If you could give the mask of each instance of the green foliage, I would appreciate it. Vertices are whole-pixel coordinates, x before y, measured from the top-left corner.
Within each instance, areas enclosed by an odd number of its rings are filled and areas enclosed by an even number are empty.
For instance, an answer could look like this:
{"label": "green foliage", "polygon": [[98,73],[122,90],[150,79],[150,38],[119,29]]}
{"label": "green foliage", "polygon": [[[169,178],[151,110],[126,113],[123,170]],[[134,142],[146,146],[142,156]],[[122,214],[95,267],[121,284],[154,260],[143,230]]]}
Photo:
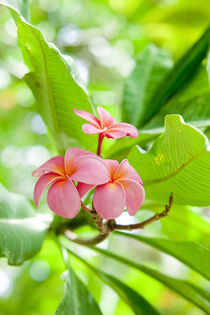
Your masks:
{"label": "green foliage", "polygon": [[210,302],[209,304],[210,297],[209,293],[194,285],[187,281],[174,278],[167,276],[160,272],[143,265],[134,262],[126,258],[117,255],[109,251],[98,248],[92,248],[95,250],[105,255],[131,267],[133,267],[159,281],[165,285],[169,288],[188,300],[200,308],[208,313],[210,310]]}
{"label": "green foliage", "polygon": [[159,313],[139,294],[134,290],[128,286],[126,285],[115,277],[100,270],[92,266],[79,256],[72,252],[69,252],[78,258],[80,260],[89,268],[93,271],[96,276],[97,276],[114,290],[115,290],[120,297],[129,305],[136,315],[145,315],[149,314],[154,315],[158,315]]}
{"label": "green foliage", "polygon": [[48,224],[43,220],[42,215],[37,215],[36,213],[28,201],[23,196],[15,194],[9,192],[0,184],[0,257],[7,257],[9,264],[14,265],[19,265],[25,261],[31,258],[38,253],[44,240],[48,226]]}
{"label": "green foliage", "polygon": [[171,191],[174,196],[174,202],[178,204],[187,205],[204,206],[209,205],[210,201],[209,186],[210,171],[209,167],[210,159],[210,153],[208,150],[207,140],[204,135],[190,125],[184,123],[182,119],[179,115],[168,115],[165,120],[166,130],[154,143],[151,149],[147,152],[143,152],[140,148],[136,147],[129,152],[128,159],[131,164],[141,175],[146,190],[147,198],[167,203]]}
{"label": "green foliage", "polygon": [[82,282],[77,276],[72,269],[71,267],[68,271],[67,270],[63,276],[63,277],[66,281],[65,293],[64,297],[59,306],[56,312],[56,315],[92,315],[90,314],[102,315],[102,314],[96,302],[85,286]]}
{"label": "green foliage", "polygon": [[116,232],[117,234],[135,239],[151,246],[159,250],[176,258],[208,279],[210,279],[209,260],[210,262],[210,250],[200,245],[193,242],[186,242],[174,241],[165,239],[148,237],[132,234],[121,232]]}
{"label": "green foliage", "polygon": [[[20,154],[21,149],[35,146],[44,147],[52,154],[48,139],[44,133],[36,134],[30,126],[32,117],[38,112],[42,117],[55,144],[54,148],[62,153],[70,146],[78,146],[96,152],[96,136],[86,136],[81,129],[83,121],[73,113],[73,107],[92,112],[92,107],[88,92],[69,54],[84,62],[89,72],[89,90],[94,104],[103,105],[118,118],[122,112],[123,119],[142,129],[136,139],[123,139],[113,143],[103,154],[105,158],[114,158],[120,160],[127,157],[143,179],[147,198],[143,209],[160,212],[163,203],[167,204],[170,192],[174,193],[174,203],[168,217],[161,220],[161,231],[156,229],[156,224],[148,228],[147,235],[154,234],[159,237],[146,237],[133,234],[117,233],[126,237],[124,243],[113,237],[107,240],[117,248],[129,246],[128,259],[107,250],[92,248],[97,253],[113,259],[113,265],[102,259],[98,261],[99,269],[88,263],[88,253],[84,260],[77,256],[92,272],[88,277],[96,276],[117,293],[121,300],[119,310],[115,308],[114,315],[120,315],[127,310],[121,301],[130,306],[128,313],[132,312],[140,315],[159,314],[156,308],[165,314],[176,315],[200,314],[199,309],[209,314],[209,294],[206,290],[206,282],[201,275],[209,279],[209,260],[210,234],[209,225],[205,219],[206,209],[193,209],[186,205],[205,206],[210,205],[209,177],[210,161],[208,144],[204,134],[193,127],[197,127],[209,135],[210,114],[209,61],[208,51],[210,30],[205,28],[210,15],[208,1],[201,4],[195,1],[189,5],[189,1],[133,1],[63,1],[11,1],[19,5],[22,17],[14,8],[0,4],[0,57],[0,73],[8,72],[10,80],[5,89],[1,90],[2,81],[0,76],[0,136],[1,148],[0,179],[10,190],[26,192],[17,184],[26,178],[36,163],[28,165],[28,160],[34,160],[35,154]],[[14,313],[47,315],[54,312],[62,295],[62,285],[58,278],[64,268],[53,232],[44,243],[44,250],[30,262],[17,269],[20,273],[13,282],[14,290],[8,298],[0,298],[0,315],[10,315]],[[0,256],[6,257],[10,265],[18,265],[33,257],[39,252],[50,223],[44,221],[44,215],[37,215],[29,201],[20,195],[10,193],[0,185]],[[100,286],[100,294],[91,288],[97,278],[84,284],[71,268],[65,275],[65,294],[55,314],[102,314],[89,289],[102,305],[105,288]],[[177,278],[161,273],[160,251],[170,255],[189,267],[183,281],[181,267]],[[17,25],[19,45],[29,72],[23,77],[35,97],[35,102],[18,74],[21,58],[10,29],[11,20],[4,15],[4,7],[8,7]],[[83,226],[77,233],[91,234],[88,214],[69,221],[56,218],[50,230],[59,230],[59,223],[73,230]],[[30,275],[31,269],[37,258],[49,263],[51,275],[38,284]],[[6,163],[5,152],[11,145],[16,146],[16,154],[10,163]],[[136,262],[129,253],[134,253],[135,257],[159,265],[157,270]],[[126,266],[131,278],[125,276],[119,267],[119,262]],[[154,250],[147,248],[150,254],[145,253],[141,243],[150,245]],[[146,282],[147,296],[140,287],[145,285],[141,281],[143,276]],[[29,20],[29,10],[34,26],[27,23],[22,16]],[[139,278],[132,274],[134,268],[141,272]],[[149,296],[153,289],[159,292],[154,298]],[[150,288],[150,282],[156,281],[157,289]],[[51,36],[50,41],[55,42],[59,49],[45,39]],[[134,61],[136,61],[133,71],[127,75]],[[123,98],[119,97],[125,81]],[[143,220],[140,210],[136,217]],[[73,269],[77,271],[81,268],[75,264]],[[196,43],[191,48],[184,52],[192,43]],[[162,133],[165,118],[166,130]],[[131,237],[139,241],[131,243]],[[193,126],[184,124],[181,115],[185,121]],[[110,272],[100,271],[106,267]],[[179,299],[173,292],[177,293],[183,299]],[[132,275],[136,280],[131,284]],[[114,262],[117,267],[114,273]]]}
{"label": "green foliage", "polygon": [[129,77],[126,82],[124,92],[123,107],[123,120],[127,121],[138,127],[142,126],[145,120],[145,116],[148,115],[148,112],[153,110],[153,108],[151,98],[154,94],[158,93],[157,89],[165,76],[169,71],[173,64],[168,52],[153,45],[147,47],[137,56],[136,65],[133,71]]}
{"label": "green foliage", "polygon": [[95,138],[86,136],[81,129],[82,123],[81,119],[74,114],[73,109],[74,107],[91,112],[92,110],[90,100],[83,82],[76,68],[72,59],[68,56],[63,56],[55,46],[45,41],[41,32],[35,27],[25,21],[14,9],[10,8],[18,29],[18,36],[19,44],[23,54],[26,63],[31,72],[27,73],[25,77],[26,82],[32,90],[37,102],[37,108],[50,131],[52,136],[56,143],[58,150],[62,152],[71,146],[84,146],[82,147],[92,149],[95,147],[94,142]]}
{"label": "green foliage", "polygon": [[[186,52],[186,53],[174,66],[169,72],[169,70],[172,64],[171,60],[166,53],[161,50],[156,50],[152,47],[142,52],[137,62],[136,66],[131,75],[128,79],[125,87],[123,108],[125,113],[124,118],[129,122],[134,124],[138,127],[142,127],[164,106],[166,102],[186,84],[196,73],[200,64],[205,57],[208,51],[209,43],[210,29],[208,28],[194,46]],[[205,104],[206,98],[202,103],[202,109],[197,109],[200,100],[198,99],[196,104],[193,105],[198,113],[201,111],[200,121],[206,115],[201,113],[207,111],[208,119],[210,119],[209,110],[205,109]],[[186,100],[178,106],[179,113],[185,112]],[[169,105],[165,110],[166,114],[168,108],[173,113],[178,110]],[[200,91],[197,91],[196,97],[200,97]],[[209,100],[209,89],[208,92],[207,101]],[[190,110],[188,105],[188,111]]]}

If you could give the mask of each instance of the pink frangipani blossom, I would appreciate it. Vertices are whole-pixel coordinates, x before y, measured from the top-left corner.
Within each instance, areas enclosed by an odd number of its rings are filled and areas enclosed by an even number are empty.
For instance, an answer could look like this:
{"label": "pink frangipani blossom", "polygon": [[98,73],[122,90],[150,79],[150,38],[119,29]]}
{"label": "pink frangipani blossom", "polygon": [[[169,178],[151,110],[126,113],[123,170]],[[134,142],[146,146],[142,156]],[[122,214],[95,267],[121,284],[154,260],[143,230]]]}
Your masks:
{"label": "pink frangipani blossom", "polygon": [[82,118],[90,122],[90,123],[83,124],[82,128],[85,133],[88,134],[99,134],[102,138],[104,137],[116,139],[121,138],[127,136],[129,136],[133,138],[138,136],[138,132],[136,128],[130,124],[126,123],[117,123],[115,122],[115,118],[110,115],[105,109],[101,107],[97,107],[98,113],[99,118],[98,118],[91,114],[87,112],[82,110],[78,110],[74,109],[75,114],[76,114]]}
{"label": "pink frangipani blossom", "polygon": [[[109,170],[109,182],[97,186],[93,198],[93,204],[95,209],[100,216],[105,219],[113,219],[119,217],[122,213],[125,208],[126,207],[130,215],[134,216],[142,204],[145,198],[145,193],[141,179],[133,167],[129,163],[127,160],[123,160],[119,165],[119,162],[114,160],[104,160]],[[78,183],[77,188],[81,198],[90,190],[95,186],[93,185],[88,185],[84,183]]]}
{"label": "pink frangipani blossom", "polygon": [[101,158],[90,152],[77,148],[71,148],[66,151],[65,157],[61,156],[57,156],[49,160],[32,173],[33,176],[40,177],[35,186],[34,193],[34,199],[38,208],[42,193],[47,187],[51,185],[48,192],[47,199],[49,207],[52,211],[60,216],[68,218],[74,218],[79,211],[81,206],[80,196],[74,183],[75,180],[84,183],[94,185],[98,185],[106,183],[109,179],[108,169]]}

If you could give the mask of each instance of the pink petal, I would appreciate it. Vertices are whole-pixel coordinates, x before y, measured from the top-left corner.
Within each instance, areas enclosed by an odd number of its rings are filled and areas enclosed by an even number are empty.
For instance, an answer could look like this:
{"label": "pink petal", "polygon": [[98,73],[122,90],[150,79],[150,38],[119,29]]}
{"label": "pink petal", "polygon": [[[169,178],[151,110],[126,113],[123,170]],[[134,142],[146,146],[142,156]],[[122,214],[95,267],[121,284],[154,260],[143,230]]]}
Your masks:
{"label": "pink petal", "polygon": [[101,158],[100,158],[95,155],[96,156],[83,156],[74,161],[73,165],[72,163],[72,168],[73,172],[71,174],[71,179],[88,184],[94,185],[98,185],[103,184],[109,181],[109,172],[107,167]]}
{"label": "pink petal", "polygon": [[136,181],[131,179],[120,179],[119,181],[123,186],[125,191],[126,199],[126,206],[129,214],[133,216],[134,215],[135,215],[137,211],[140,207],[144,201],[145,197],[145,193],[144,189],[142,185]]}
{"label": "pink petal", "polygon": [[75,114],[84,119],[88,121],[96,127],[100,128],[100,123],[98,119],[98,118],[91,114],[87,112],[86,111],[73,109]]}
{"label": "pink petal", "polygon": [[118,139],[126,136],[126,132],[119,129],[117,129],[119,130],[110,128],[105,132],[105,136],[108,138]]}
{"label": "pink petal", "polygon": [[48,204],[51,210],[58,215],[62,217],[68,218],[72,218],[76,216],[76,215],[79,211],[81,206],[81,202],[78,191],[77,190],[73,182],[68,178],[65,180],[56,182],[49,189],[47,198]]}
{"label": "pink petal", "polygon": [[124,132],[126,136],[130,136],[130,137],[134,138],[138,136],[138,132],[137,128],[130,124],[126,123],[119,123],[112,125],[109,129],[109,133],[111,133],[115,132],[120,131]]}
{"label": "pink petal", "polygon": [[96,127],[91,124],[87,123],[85,124],[83,124],[82,129],[86,134],[98,134],[103,132],[104,131],[99,128],[101,127]]}
{"label": "pink petal", "polygon": [[107,127],[115,123],[115,118],[110,115],[105,109],[99,106],[98,108],[97,106],[98,116],[99,114],[100,123],[102,130],[105,127]]}
{"label": "pink petal", "polygon": [[93,201],[94,207],[99,215],[103,218],[109,220],[109,219],[113,219],[118,217],[122,214],[125,207],[125,193],[123,187],[120,183],[116,182],[114,183],[109,183],[97,187],[93,197]]}
{"label": "pink petal", "polygon": [[124,159],[120,164],[114,175],[114,180],[117,180],[123,178],[129,178],[135,180],[139,182],[143,185],[143,183],[140,177],[134,168],[129,164],[128,160]]}
{"label": "pink petal", "polygon": [[34,189],[34,199],[35,203],[39,208],[39,203],[43,192],[48,186],[61,179],[63,178],[60,176],[58,176],[54,173],[48,173],[43,175],[42,175],[37,182]]}
{"label": "pink petal", "polygon": [[68,176],[71,172],[73,165],[72,165],[74,161],[78,159],[79,157],[84,156],[97,156],[93,153],[76,147],[72,147],[67,150],[65,154],[64,161],[66,174],[68,174]]}
{"label": "pink petal", "polygon": [[60,175],[64,175],[65,174],[64,163],[64,158],[61,156],[57,156],[53,158],[52,158],[40,166],[37,170],[33,171],[32,175],[35,177],[39,177],[45,173],[48,172],[53,172]]}
{"label": "pink petal", "polygon": [[107,166],[109,170],[110,179],[112,179],[113,176],[115,172],[119,165],[119,162],[115,160],[112,160],[106,159],[102,161],[104,161],[104,162]]}
{"label": "pink petal", "polygon": [[79,182],[77,186],[77,189],[79,193],[81,199],[83,196],[84,196],[91,190],[95,187],[95,185],[91,185]]}

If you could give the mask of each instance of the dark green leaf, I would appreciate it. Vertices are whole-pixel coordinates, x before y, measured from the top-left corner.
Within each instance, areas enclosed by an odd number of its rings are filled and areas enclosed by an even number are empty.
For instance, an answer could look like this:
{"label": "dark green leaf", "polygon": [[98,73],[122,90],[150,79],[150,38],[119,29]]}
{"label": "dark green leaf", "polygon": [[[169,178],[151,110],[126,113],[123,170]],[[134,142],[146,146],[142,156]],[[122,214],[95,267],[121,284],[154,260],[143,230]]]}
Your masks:
{"label": "dark green leaf", "polygon": [[208,51],[210,34],[210,28],[208,28],[203,34],[199,40],[192,46],[167,74],[164,79],[159,85],[157,89],[151,98],[148,106],[149,110],[145,112],[144,124],[148,122],[171,97],[190,80],[197,71],[199,66],[206,55]]}
{"label": "dark green leaf", "polygon": [[66,281],[65,290],[65,294],[56,312],[56,315],[102,315],[102,312],[101,312],[99,307],[95,300],[81,280],[79,279],[72,269],[73,268],[69,268],[69,271],[65,272],[64,277]]}
{"label": "dark green leaf", "polygon": [[139,235],[129,233],[121,232],[115,232],[118,234],[135,239],[142,242],[147,244],[159,250],[176,258],[185,264],[198,272],[208,279],[210,279],[210,270],[209,266],[210,258],[210,250],[200,245],[193,242],[186,242],[176,241],[158,238],[146,237]]}
{"label": "dark green leaf", "polygon": [[148,152],[144,152],[138,147],[133,148],[128,156],[128,160],[140,175],[144,183],[147,198],[149,199],[167,203],[170,193],[173,192],[174,196],[174,203],[186,205],[188,204],[198,206],[208,206],[210,202],[209,180],[210,176],[210,152],[208,148],[207,138],[201,132],[189,125],[184,123],[181,116],[177,115],[167,115],[165,121],[166,131],[157,139],[152,147]]}
{"label": "dark green leaf", "polygon": [[210,93],[209,80],[208,75],[206,70],[203,66],[188,85],[187,85],[172,97],[169,102],[166,103],[155,116],[151,119],[149,123],[144,126],[143,129],[147,129],[155,131],[160,133],[160,128],[162,128],[164,124],[164,117],[168,114],[181,114],[186,122],[188,122],[198,127],[210,126]]}
{"label": "dark green leaf", "polygon": [[44,215],[37,215],[30,204],[23,196],[8,192],[0,183],[0,257],[8,257],[8,263],[12,265],[18,265],[37,254],[40,249],[45,237],[47,226],[48,228],[48,223],[43,220]]}
{"label": "dark green leaf", "polygon": [[165,275],[155,270],[140,264],[134,262],[128,259],[115,254],[107,250],[102,249],[94,247],[93,249],[98,252],[104,255],[114,259],[120,262],[129,266],[129,267],[133,267],[159,281],[172,290],[192,303],[208,313],[210,310],[210,297],[209,293],[187,281],[174,278]]}
{"label": "dark green leaf", "polygon": [[89,268],[93,271],[94,275],[98,276],[101,280],[108,284],[113,290],[117,292],[118,295],[129,305],[136,315],[157,315],[159,314],[155,308],[150,304],[138,293],[134,290],[123,283],[115,277],[104,272],[96,268],[91,265],[85,260],[76,254],[70,251],[70,253],[77,257],[80,260]]}
{"label": "dark green leaf", "polygon": [[147,47],[138,55],[135,68],[129,77],[126,82],[124,91],[123,108],[123,120],[133,124],[138,127],[142,125],[145,119],[145,115],[152,110],[150,103],[150,99],[170,68],[172,67],[172,61],[169,55],[165,50],[158,48],[153,45]]}

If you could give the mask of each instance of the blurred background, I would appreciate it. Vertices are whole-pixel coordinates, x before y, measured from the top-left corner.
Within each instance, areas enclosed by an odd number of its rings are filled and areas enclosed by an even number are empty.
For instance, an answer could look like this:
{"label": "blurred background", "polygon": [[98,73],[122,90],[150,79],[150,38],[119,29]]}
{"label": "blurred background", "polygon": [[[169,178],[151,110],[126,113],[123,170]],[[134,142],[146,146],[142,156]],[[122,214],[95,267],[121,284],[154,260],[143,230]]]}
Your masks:
{"label": "blurred background", "polygon": [[[149,43],[153,43],[168,50],[176,61],[191,44],[195,42],[206,28],[210,18],[210,5],[209,0],[68,0],[31,0],[30,5],[30,15],[31,23],[40,29],[47,40],[54,43],[63,53],[71,56],[75,61],[79,71],[88,87],[93,104],[104,106],[120,120],[120,107],[124,82],[135,65],[135,56]],[[32,203],[34,183],[31,172],[54,154],[43,120],[36,110],[35,101],[31,92],[22,78],[28,70],[23,61],[17,44],[15,24],[7,9],[0,8],[0,181],[8,190],[25,195]],[[28,315],[37,314],[50,315],[54,313],[63,295],[64,281],[59,277],[65,269],[59,250],[51,239],[47,239],[40,253],[30,262],[26,262],[22,267],[8,267],[4,258],[0,260],[0,315]],[[125,282],[138,291],[165,314],[176,315],[198,315],[204,313],[176,295],[159,283],[145,275],[128,268],[109,261],[84,248],[79,248],[81,255],[90,259],[102,269],[119,276]],[[102,245],[113,250],[117,247],[119,253],[161,270],[170,275],[192,279],[202,285],[202,280],[199,276],[171,258],[136,242],[119,237],[108,240]],[[207,213],[207,209],[195,213],[192,209],[185,208],[183,217],[178,212],[165,220],[163,225],[157,222],[148,228],[144,235],[170,235],[173,239],[173,231],[179,230],[179,235],[187,240],[198,240],[205,243],[209,226],[203,218]],[[73,265],[99,303],[104,315],[130,315],[131,311],[109,287],[102,285],[98,279],[92,277],[86,269],[75,261]],[[151,214],[146,205],[139,216],[142,220]],[[187,233],[179,223],[184,220],[189,227]],[[7,2],[18,8],[20,2],[11,0]],[[44,201],[41,211],[48,211]]]}

